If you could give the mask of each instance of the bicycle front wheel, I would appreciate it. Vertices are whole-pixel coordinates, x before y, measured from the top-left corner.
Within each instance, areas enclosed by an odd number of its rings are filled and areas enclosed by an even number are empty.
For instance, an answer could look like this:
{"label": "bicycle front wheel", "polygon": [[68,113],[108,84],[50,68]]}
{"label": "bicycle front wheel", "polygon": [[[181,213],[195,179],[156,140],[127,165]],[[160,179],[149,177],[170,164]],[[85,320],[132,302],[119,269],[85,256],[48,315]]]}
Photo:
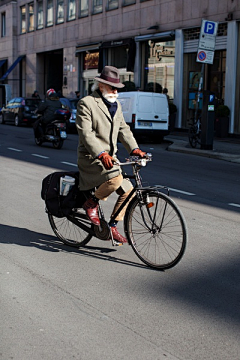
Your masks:
{"label": "bicycle front wheel", "polygon": [[48,214],[49,221],[53,231],[60,241],[61,241],[67,245],[74,247],[81,247],[86,245],[90,240],[92,236],[87,232],[87,229],[92,229],[92,224],[86,217],[85,213],[82,209],[78,209],[78,211],[67,217],[60,218],[56,217],[49,213]]}
{"label": "bicycle front wheel", "polygon": [[181,259],[185,251],[187,239],[187,229],[185,220],[180,210],[171,198],[163,193],[147,191],[142,193],[143,201],[135,197],[130,203],[127,209],[125,217],[125,231],[129,242],[137,256],[146,264],[151,267],[164,270],[175,266]]}

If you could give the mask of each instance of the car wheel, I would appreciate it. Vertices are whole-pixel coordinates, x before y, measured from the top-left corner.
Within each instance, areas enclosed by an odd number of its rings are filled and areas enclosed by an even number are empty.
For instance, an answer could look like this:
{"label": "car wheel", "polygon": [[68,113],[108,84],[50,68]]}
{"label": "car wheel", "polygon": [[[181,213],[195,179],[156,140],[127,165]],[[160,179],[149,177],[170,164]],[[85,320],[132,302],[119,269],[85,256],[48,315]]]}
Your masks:
{"label": "car wheel", "polygon": [[15,126],[20,126],[20,122],[19,117],[17,114],[14,119]]}

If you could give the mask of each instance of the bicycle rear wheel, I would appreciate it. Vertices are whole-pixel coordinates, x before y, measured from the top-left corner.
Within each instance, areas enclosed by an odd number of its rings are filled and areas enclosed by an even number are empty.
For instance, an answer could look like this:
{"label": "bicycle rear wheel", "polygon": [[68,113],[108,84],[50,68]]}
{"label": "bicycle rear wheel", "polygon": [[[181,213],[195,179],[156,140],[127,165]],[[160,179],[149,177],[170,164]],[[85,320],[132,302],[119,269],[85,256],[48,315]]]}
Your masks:
{"label": "bicycle rear wheel", "polygon": [[185,220],[180,210],[170,197],[160,192],[147,191],[142,194],[144,201],[140,201],[137,196],[131,201],[127,209],[125,217],[125,229],[129,242],[137,256],[146,264],[153,268],[162,269],[167,269],[176,265],[181,259],[185,251],[187,239],[187,229]]}
{"label": "bicycle rear wheel", "polygon": [[53,231],[58,238],[60,240],[67,245],[74,247],[81,247],[86,245],[90,240],[92,236],[86,230],[92,228],[92,224],[87,218],[83,209],[77,209],[77,211],[67,217],[60,218],[56,217],[49,213],[48,214],[49,221]]}

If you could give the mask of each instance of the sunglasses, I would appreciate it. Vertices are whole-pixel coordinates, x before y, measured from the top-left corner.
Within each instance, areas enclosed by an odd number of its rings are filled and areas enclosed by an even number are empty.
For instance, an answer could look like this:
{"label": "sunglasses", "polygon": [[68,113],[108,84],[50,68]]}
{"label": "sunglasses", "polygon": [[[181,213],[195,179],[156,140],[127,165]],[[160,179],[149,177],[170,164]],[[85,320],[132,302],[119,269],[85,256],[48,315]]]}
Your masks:
{"label": "sunglasses", "polygon": [[109,85],[112,91],[118,90],[119,89],[113,86],[111,86]]}

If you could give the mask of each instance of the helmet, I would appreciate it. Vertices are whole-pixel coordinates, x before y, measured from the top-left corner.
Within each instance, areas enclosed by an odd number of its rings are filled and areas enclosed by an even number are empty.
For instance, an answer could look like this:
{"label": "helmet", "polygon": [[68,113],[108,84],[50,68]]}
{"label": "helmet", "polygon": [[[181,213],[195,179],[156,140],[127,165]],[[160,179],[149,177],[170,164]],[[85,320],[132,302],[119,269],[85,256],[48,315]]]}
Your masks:
{"label": "helmet", "polygon": [[55,93],[55,90],[52,88],[48,90],[47,91],[46,93],[48,97],[54,93]]}

